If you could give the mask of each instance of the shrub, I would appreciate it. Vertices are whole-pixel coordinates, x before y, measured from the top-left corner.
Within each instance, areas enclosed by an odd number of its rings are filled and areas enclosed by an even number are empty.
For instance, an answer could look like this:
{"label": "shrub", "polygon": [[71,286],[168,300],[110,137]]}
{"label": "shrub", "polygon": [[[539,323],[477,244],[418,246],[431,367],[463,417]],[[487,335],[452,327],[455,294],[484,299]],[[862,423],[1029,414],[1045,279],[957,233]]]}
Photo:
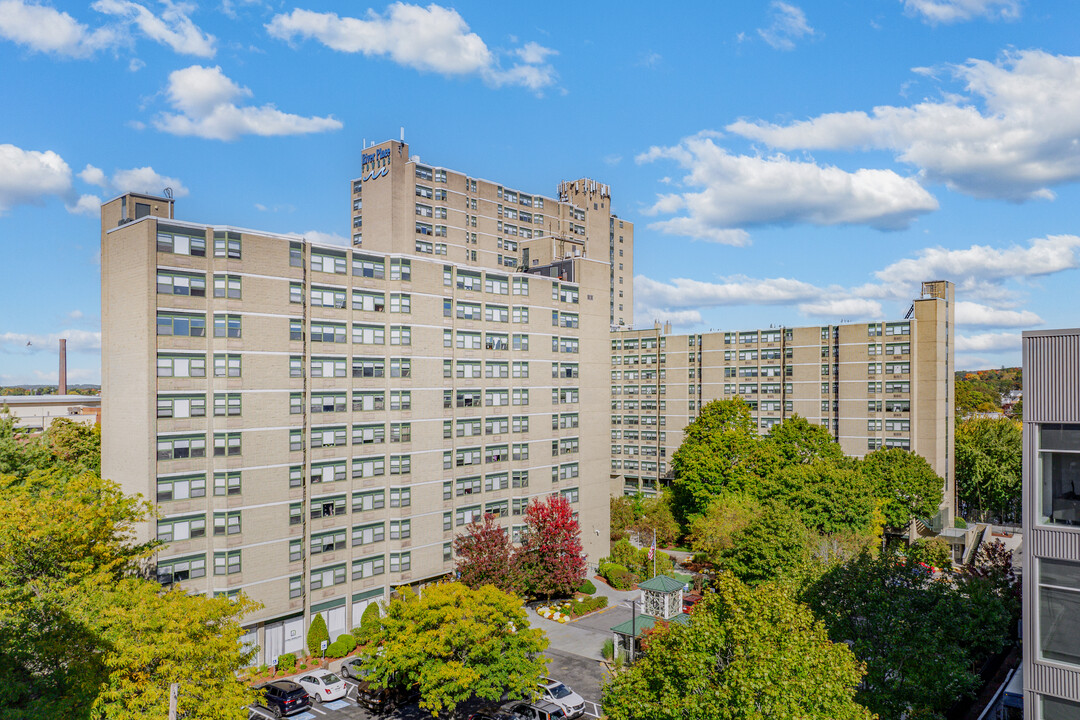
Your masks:
{"label": "shrub", "polygon": [[599,572],[610,585],[619,589],[625,589],[617,587],[615,579],[620,574],[628,572],[628,568],[623,565],[611,562],[606,563],[601,563],[599,567]]}
{"label": "shrub", "polygon": [[957,516],[954,521],[954,527],[960,529],[967,529],[967,524],[964,518]]}
{"label": "shrub", "polygon": [[320,613],[312,619],[307,636],[307,645],[309,650],[313,656],[319,656],[322,654],[321,647],[321,642],[329,640],[329,633],[325,622]]}
{"label": "shrub", "polygon": [[569,613],[575,617],[580,616],[592,611],[606,607],[608,598],[605,595],[586,599],[579,602],[574,601],[569,603]]}
{"label": "shrub", "polygon": [[381,619],[378,603],[372,601],[365,609],[362,615],[360,625],[361,631],[365,631],[377,629]]}
{"label": "shrub", "polygon": [[612,639],[609,638],[604,641],[602,648],[602,654],[605,659],[609,661],[613,658],[614,652],[614,644]]}
{"label": "shrub", "polygon": [[354,636],[350,634],[341,634],[335,641],[335,643],[339,643],[346,647],[346,654],[351,652],[357,647],[357,642]]}
{"label": "shrub", "polygon": [[589,579],[585,579],[582,583],[580,587],[578,588],[578,592],[589,595],[593,595],[596,591],[596,587]]}
{"label": "shrub", "polygon": [[342,643],[340,638],[329,644],[326,651],[326,657],[333,658],[338,658],[345,657],[351,651],[346,643]]}
{"label": "shrub", "polygon": [[615,573],[612,579],[612,584],[614,588],[621,590],[629,590],[638,580],[637,576],[633,573],[627,570],[620,570]]}
{"label": "shrub", "polygon": [[290,653],[285,653],[278,656],[277,665],[278,670],[287,673],[292,672],[296,667],[296,658],[294,654]]}

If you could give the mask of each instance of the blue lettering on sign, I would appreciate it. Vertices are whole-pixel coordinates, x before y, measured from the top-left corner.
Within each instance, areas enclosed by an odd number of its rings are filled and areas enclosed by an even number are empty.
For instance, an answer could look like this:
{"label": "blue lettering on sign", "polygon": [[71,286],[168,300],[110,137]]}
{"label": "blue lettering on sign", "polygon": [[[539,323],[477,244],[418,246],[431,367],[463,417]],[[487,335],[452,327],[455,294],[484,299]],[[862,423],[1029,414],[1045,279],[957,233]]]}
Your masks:
{"label": "blue lettering on sign", "polygon": [[365,165],[371,162],[374,162],[376,157],[374,154],[362,153],[362,165]]}

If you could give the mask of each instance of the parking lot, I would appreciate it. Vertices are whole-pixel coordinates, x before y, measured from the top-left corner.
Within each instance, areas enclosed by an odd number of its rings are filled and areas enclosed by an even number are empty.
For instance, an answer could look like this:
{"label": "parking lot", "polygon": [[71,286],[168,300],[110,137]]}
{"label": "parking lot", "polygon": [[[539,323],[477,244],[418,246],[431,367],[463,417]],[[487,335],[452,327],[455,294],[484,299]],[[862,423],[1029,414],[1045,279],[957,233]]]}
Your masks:
{"label": "parking lot", "polygon": [[[600,699],[600,687],[602,679],[602,667],[595,661],[552,648],[544,654],[550,659],[548,676],[566,682],[587,701],[587,715],[592,707],[589,703],[598,703]],[[322,704],[315,704],[304,712],[289,716],[291,720],[373,720],[377,718],[388,718],[398,720],[418,720],[431,718],[427,711],[422,710],[414,703],[377,716],[356,703],[356,683],[346,678],[349,689],[345,699]],[[249,720],[277,720],[272,712],[264,707],[256,706],[249,709]],[[464,716],[492,702],[482,700],[471,700],[459,706],[459,716]]]}

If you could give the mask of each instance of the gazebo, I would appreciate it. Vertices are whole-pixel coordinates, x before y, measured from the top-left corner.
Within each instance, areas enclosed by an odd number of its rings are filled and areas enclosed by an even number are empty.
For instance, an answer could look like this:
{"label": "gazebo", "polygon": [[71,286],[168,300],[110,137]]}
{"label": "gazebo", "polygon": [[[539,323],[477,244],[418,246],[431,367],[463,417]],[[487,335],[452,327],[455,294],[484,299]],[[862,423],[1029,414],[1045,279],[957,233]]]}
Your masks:
{"label": "gazebo", "polygon": [[668,576],[658,576],[639,584],[642,594],[641,600],[633,603],[641,602],[643,611],[639,614],[635,613],[630,620],[612,627],[615,657],[621,653],[632,663],[639,653],[641,635],[652,628],[660,621],[689,624],[689,616],[682,611],[683,600],[682,596],[684,584]]}

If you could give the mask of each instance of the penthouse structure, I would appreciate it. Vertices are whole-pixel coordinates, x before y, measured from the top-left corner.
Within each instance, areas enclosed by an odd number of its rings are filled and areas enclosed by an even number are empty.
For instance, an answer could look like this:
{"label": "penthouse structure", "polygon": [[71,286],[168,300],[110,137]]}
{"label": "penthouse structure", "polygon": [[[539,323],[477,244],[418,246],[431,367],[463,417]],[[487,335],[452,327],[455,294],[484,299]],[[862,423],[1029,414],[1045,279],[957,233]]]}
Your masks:
{"label": "penthouse structure", "polygon": [[561,183],[555,196],[529,193],[418,161],[403,143],[388,142],[364,150],[360,176],[348,185],[353,246],[321,245],[306,238],[177,219],[172,198],[128,193],[102,205],[103,475],[155,501],[162,517],[140,531],[168,544],[156,558],[159,581],[214,595],[245,593],[265,605],[254,617],[246,640],[261,647],[259,662],[272,663],[281,652],[301,651],[311,616],[321,612],[333,638],[358,624],[364,608],[401,584],[421,584],[453,571],[452,538],[484,513],[493,513],[517,536],[528,501],[560,492],[577,511],[586,553],[592,563],[608,552],[609,440],[609,329],[630,322],[633,227],[612,214],[609,188],[589,180]]}
{"label": "penthouse structure", "polygon": [[954,285],[946,281],[926,282],[905,318],[892,321],[792,328],[788,327],[672,335],[669,326],[611,333],[611,474],[613,494],[655,493],[670,477],[670,459],[683,440],[683,431],[708,401],[740,396],[747,402],[762,433],[795,414],[829,429],[847,455],[858,457],[881,447],[897,447],[921,454],[945,481],[944,501],[937,518],[925,518],[934,529],[952,526],[955,490],[952,452],[954,428],[954,349],[951,342],[954,312]]}

